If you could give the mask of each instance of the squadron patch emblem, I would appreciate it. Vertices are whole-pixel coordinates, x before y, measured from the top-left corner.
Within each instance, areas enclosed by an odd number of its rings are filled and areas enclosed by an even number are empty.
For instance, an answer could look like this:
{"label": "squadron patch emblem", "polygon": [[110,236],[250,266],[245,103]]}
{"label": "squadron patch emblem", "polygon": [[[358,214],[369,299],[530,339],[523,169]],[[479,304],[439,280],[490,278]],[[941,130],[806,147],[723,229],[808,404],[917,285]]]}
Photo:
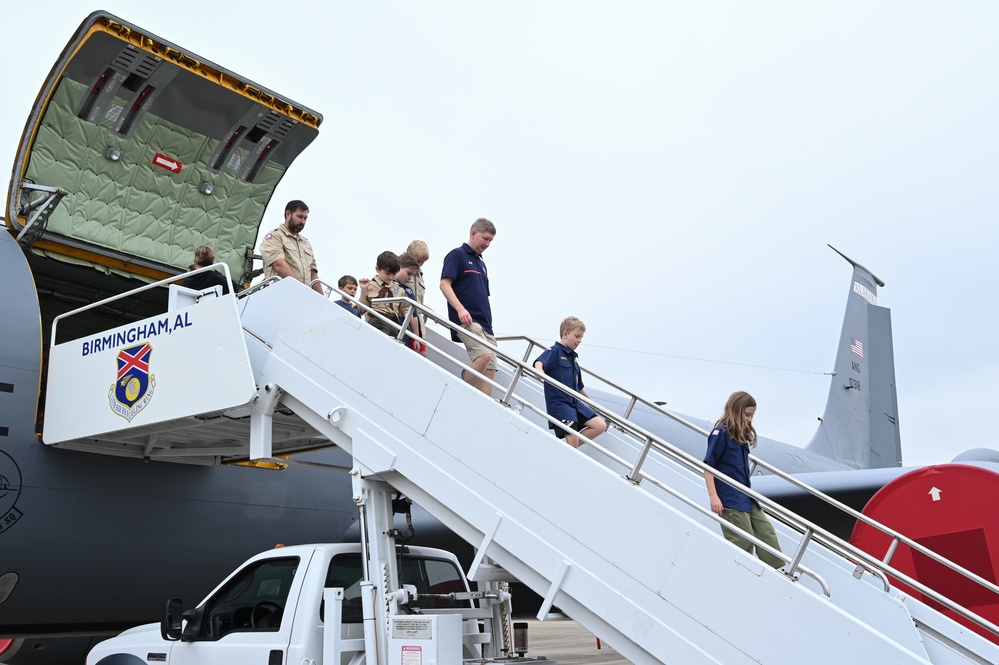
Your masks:
{"label": "squadron patch emblem", "polygon": [[19,468],[13,458],[0,450],[0,534],[15,524],[23,514],[15,505],[21,491],[22,481]]}
{"label": "squadron patch emblem", "polygon": [[120,349],[117,358],[117,378],[110,388],[108,396],[110,408],[117,414],[130,422],[140,410],[146,407],[153,397],[155,385],[155,376],[150,373],[150,361],[152,349],[150,344],[146,343]]}

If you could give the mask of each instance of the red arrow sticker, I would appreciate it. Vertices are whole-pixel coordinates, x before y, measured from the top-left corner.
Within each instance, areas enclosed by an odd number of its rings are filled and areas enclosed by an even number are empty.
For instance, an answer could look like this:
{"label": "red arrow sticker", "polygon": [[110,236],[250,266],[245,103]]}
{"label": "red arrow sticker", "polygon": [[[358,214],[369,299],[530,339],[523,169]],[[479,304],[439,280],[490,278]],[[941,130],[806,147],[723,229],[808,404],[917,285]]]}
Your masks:
{"label": "red arrow sticker", "polygon": [[160,153],[156,153],[152,162],[155,165],[175,173],[180,173],[182,167],[182,163],[175,159]]}

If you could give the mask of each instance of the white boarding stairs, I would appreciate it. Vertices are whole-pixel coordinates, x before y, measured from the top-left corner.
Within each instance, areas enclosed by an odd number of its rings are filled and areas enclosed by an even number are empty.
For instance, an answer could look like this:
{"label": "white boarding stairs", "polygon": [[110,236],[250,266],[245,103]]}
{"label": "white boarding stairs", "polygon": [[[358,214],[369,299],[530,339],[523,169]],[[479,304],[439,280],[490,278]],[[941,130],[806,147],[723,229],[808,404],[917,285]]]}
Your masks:
{"label": "white boarding stairs", "polygon": [[[229,459],[259,459],[333,443],[352,454],[359,474],[380,477],[479,549],[469,577],[482,582],[498,574],[493,562],[545,598],[540,617],[554,604],[634,663],[999,663],[999,648],[934,610],[883,585],[884,578],[858,572],[853,562],[812,541],[800,562],[816,573],[815,578],[778,572],[723,540],[718,525],[691,506],[707,504],[702,477],[664,458],[655,460],[658,476],[680,497],[647,482],[634,484],[619,471],[567,445],[517,411],[494,400],[296,281],[286,278],[242,297],[204,298],[147,322],[51,346],[44,440],[48,444],[97,452],[206,463]],[[120,371],[145,344],[147,377],[123,392]],[[785,553],[809,540],[780,524]]]}

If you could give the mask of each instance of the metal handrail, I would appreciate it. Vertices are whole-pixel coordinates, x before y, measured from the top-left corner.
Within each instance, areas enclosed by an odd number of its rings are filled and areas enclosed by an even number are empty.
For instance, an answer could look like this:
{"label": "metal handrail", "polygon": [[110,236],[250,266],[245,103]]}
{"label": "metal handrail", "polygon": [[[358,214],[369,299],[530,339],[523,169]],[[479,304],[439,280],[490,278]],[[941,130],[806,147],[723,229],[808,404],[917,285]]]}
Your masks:
{"label": "metal handrail", "polygon": [[903,544],[937,562],[950,568],[994,593],[999,594],[999,585],[981,577],[973,572],[962,567],[895,530],[832,498],[800,481],[792,475],[785,474],[775,467],[763,460],[751,455],[756,464],[776,475],[780,476],[797,487],[828,503],[832,507],[836,508],[886,535],[892,539],[885,556],[881,561],[887,565],[893,556],[899,544]]}
{"label": "metal handrail", "polygon": [[[430,319],[445,326],[453,331],[468,334],[466,330],[441,317],[421,304],[406,297],[394,297],[371,300],[371,304],[380,303],[407,302],[410,306],[404,321],[398,324],[384,317],[337,288],[323,283],[329,290],[327,297],[336,292],[354,302],[370,314],[374,314],[387,323],[400,328],[397,339],[401,340],[408,336],[418,340],[450,359],[458,366],[497,387],[501,386],[468,366],[444,353],[429,341],[412,334],[408,329],[408,323],[417,309],[425,311]],[[531,403],[513,394],[513,389],[524,370],[537,379],[563,389],[564,385],[525,365],[532,349],[528,348],[524,362],[515,362],[518,367],[504,398],[499,401],[509,406],[509,398],[513,397],[521,406],[539,415],[568,434],[572,434],[598,448],[627,466],[627,461],[606,450],[587,437],[566,427],[562,422],[554,418]],[[651,476],[645,476],[652,482],[673,496],[722,526],[728,523],[698,503]],[[808,575],[817,581],[827,597],[831,595],[828,584],[820,575],[800,564],[800,555],[797,565],[789,567],[786,574],[793,578],[798,573]],[[791,558],[748,533],[743,535],[755,545],[790,564]],[[496,353],[506,361],[511,362],[505,352],[478,336],[472,335],[480,343]],[[580,394],[567,390],[588,403],[598,411],[606,413],[603,407]],[[716,474],[721,478],[728,478],[723,474]]]}
{"label": "metal handrail", "polygon": [[[443,318],[425,305],[404,297],[377,299],[371,303],[406,302],[411,306],[400,326],[337,288],[315,279],[328,289],[327,298],[334,292],[346,297],[366,312],[399,329],[396,339],[401,341],[408,337],[418,340],[460,367],[496,388],[504,389],[500,384],[462,363],[431,343],[408,330],[409,321],[418,309],[431,320],[454,332],[474,338],[516,369],[501,402],[509,407],[511,398],[554,424],[575,435],[630,470],[626,477],[636,485],[646,479],[702,513],[709,512],[696,502],[677,492],[641,469],[652,449],[695,472],[710,473],[716,478],[735,485],[739,483],[638,425],[534,369],[480,337]],[[879,560],[748,487],[742,490],[789,526],[803,535],[792,559],[747,534],[749,540],[790,563],[784,573],[794,580],[799,572],[817,578],[825,593],[828,587],[820,577],[799,564],[810,542],[816,541],[848,560],[860,562],[854,575],[859,577],[864,569],[881,579],[886,592],[890,587],[886,575],[890,575],[980,627],[999,637],[999,627],[896,569],[888,563],[898,543],[903,543],[939,563],[994,592],[999,592],[999,587],[900,534],[852,509],[752,455],[754,463],[820,499],[892,537],[892,544],[884,561]],[[513,388],[524,373],[544,383],[550,384],[586,404],[615,424],[626,433],[644,441],[637,460],[631,463],[579,433],[572,432],[528,401],[513,394]],[[52,321],[51,341],[54,346],[58,321],[150,289],[178,281],[191,274],[222,266],[227,279],[231,280],[227,264],[220,263],[154,282],[56,316]],[[630,399],[628,413],[639,402],[706,436],[705,430],[587,370],[588,374],[628,395]],[[272,278],[238,295],[243,297],[276,281]],[[721,519],[712,513],[708,516],[718,523]],[[529,347],[524,359],[529,359],[533,347]],[[534,346],[545,347],[524,336]]]}
{"label": "metal handrail", "polygon": [[[754,455],[749,455],[754,468],[761,466],[773,475],[778,476],[839,510],[879,531],[892,539],[889,551],[881,561],[868,556],[870,566],[858,566],[881,578],[887,591],[888,587],[887,578],[879,566],[887,566],[893,571],[892,575],[968,619],[978,623],[973,619],[977,614],[969,615],[966,609],[927,587],[890,567],[890,561],[899,542],[918,552],[994,593],[999,594],[999,586],[955,563],[898,532],[810,486]],[[589,370],[585,370],[587,374],[620,391],[630,398],[629,407],[638,402],[707,437],[708,431],[693,424],[661,407],[657,404],[630,392],[613,382]],[[806,522],[805,533],[810,538],[820,532],[824,542],[831,547],[838,542],[855,549],[852,545],[796,515],[800,521]],[[635,480],[653,443],[646,435],[644,444],[628,478]],[[511,336],[496,339],[511,340],[524,340],[529,342],[528,355],[532,347],[547,348],[529,336]],[[855,552],[835,547],[839,554],[855,558],[862,550]],[[765,496],[750,491],[754,498],[771,503]],[[598,444],[593,444],[607,454],[607,450]],[[716,478],[722,478],[723,474],[713,473]],[[573,392],[563,387],[568,394]],[[666,449],[662,449],[663,453],[669,454]],[[587,402],[592,408],[593,402]]]}
{"label": "metal handrail", "polygon": [[[200,268],[163,279],[104,299],[61,314],[53,318],[50,334],[50,345],[55,346],[56,335],[58,322],[89,310],[104,306],[112,302],[136,295],[142,292],[179,281],[191,275],[207,271],[222,266],[227,282],[232,283],[228,265],[224,263],[218,263]],[[230,289],[230,296],[234,290]]]}
{"label": "metal handrail", "polygon": [[[500,402],[508,406],[511,398],[557,425],[562,426],[529,402],[513,394],[512,389],[525,373],[542,382],[550,384],[593,408],[595,412],[614,422],[622,431],[645,441],[637,460],[629,463],[597,443],[578,433],[562,428],[589,443],[599,450],[631,468],[626,477],[637,484],[647,479],[689,505],[701,507],[641,470],[649,453],[653,449],[693,471],[710,473],[716,478],[731,484],[739,483],[638,425],[605,408],[591,399],[544,375],[496,346],[443,318],[422,304],[405,297],[392,297],[371,302],[407,302],[410,306],[405,324],[416,309],[425,313],[428,318],[452,331],[472,337],[514,368],[508,389],[446,354],[442,354],[467,371],[506,392]],[[987,631],[999,636],[999,627],[927,586],[892,567],[887,561],[880,560],[750,488],[745,488],[745,493],[760,503],[770,513],[803,535],[793,560],[750,537],[755,544],[790,562],[784,574],[794,578],[798,572],[816,577],[825,590],[825,583],[816,575],[801,566],[800,561],[810,544],[817,541],[830,550],[850,561],[858,562],[857,568],[868,571],[880,580],[886,592],[891,588],[887,576],[893,577]],[[837,501],[755,456],[751,456],[754,463],[824,501],[832,507],[842,510],[991,591],[999,592],[999,587],[893,530]],[[587,370],[587,374],[623,392],[630,398],[629,407],[641,403],[707,437],[706,430],[619,386],[613,382]],[[529,337],[519,336],[531,344],[523,357],[530,358],[532,347],[547,348]],[[410,336],[434,348],[428,341],[402,328],[397,339]],[[519,337],[502,337],[504,341]]]}
{"label": "metal handrail", "polygon": [[[414,314],[414,307],[410,308],[402,323],[397,323],[385,317],[368,305],[361,302],[355,297],[321,280],[315,280],[327,289],[327,299],[335,293],[348,299],[370,316],[376,316],[383,322],[393,327],[399,327],[400,331],[395,337],[398,341],[402,341],[407,337],[417,340],[424,344],[430,349],[438,352],[442,358],[447,358],[461,368],[484,380],[489,381],[495,388],[500,386],[472,368],[453,358],[428,340],[413,334],[408,328],[408,324]],[[422,304],[404,297],[391,297],[371,300],[371,304],[379,303],[406,302],[418,309],[429,314],[432,321],[446,326],[457,332],[465,333],[463,329],[446,320],[442,319],[431,310]],[[529,408],[566,433],[571,434],[589,443],[593,443],[590,439],[568,428],[560,421],[551,417],[545,412],[538,409],[532,404],[516,398],[523,408]],[[502,351],[479,338],[484,344],[502,355]],[[509,406],[509,401],[499,400],[504,404]],[[516,381],[511,381],[511,386],[515,385]]]}
{"label": "metal handrail", "polygon": [[279,282],[282,278],[279,276],[273,275],[266,278],[259,283],[245,289],[236,294],[237,298],[241,299],[259,291],[273,284]]}
{"label": "metal handrail", "polygon": [[[524,362],[515,359],[498,347],[441,317],[421,304],[406,297],[395,297],[375,300],[371,302],[406,302],[411,305],[407,318],[417,309],[426,312],[429,318],[453,331],[476,338],[477,342],[495,352],[499,358],[517,367],[504,397],[498,401],[508,406],[511,396],[524,408],[530,409],[567,433],[572,434],[589,443],[605,453],[615,458],[625,466],[629,465],[627,461],[579,433],[571,430],[531,403],[511,393],[520,376],[525,373],[540,381],[553,385],[586,403],[597,412],[612,419],[631,433],[645,435],[647,442],[658,437],[627,420],[620,422],[620,416],[607,411],[604,407],[587,397],[568,388],[563,384],[535,370]],[[721,524],[721,518],[653,477],[643,474],[643,476],[672,495]],[[828,584],[816,573],[799,564],[795,569],[787,569],[785,574],[793,578],[799,573],[807,575],[817,580],[825,594],[829,595]],[[731,483],[738,482],[718,472],[676,448],[675,452],[688,458],[686,463],[696,465]],[[446,354],[441,354],[460,367],[497,388],[503,389],[499,384]],[[749,534],[745,534],[749,541],[790,563],[790,558]],[[786,521],[794,521],[795,515],[786,509],[759,495],[767,505],[772,505],[773,511],[784,516]],[[406,320],[400,327],[399,340],[408,335],[437,350],[429,341],[415,336],[404,328]],[[626,477],[637,485],[638,469],[634,469]],[[671,446],[663,441],[660,445]],[[529,349],[525,357],[531,356]]]}
{"label": "metal handrail", "polygon": [[[747,493],[768,507],[768,511],[802,532],[820,536],[823,543],[843,556],[865,561],[864,568],[884,579],[883,567],[887,567],[895,577],[972,621],[977,615],[968,616],[963,608],[919,582],[890,567],[891,553],[902,543],[995,593],[999,593],[999,586],[956,564],[898,532],[876,521],[817,490],[751,454],[752,462],[841,511],[883,533],[893,539],[889,554],[883,561],[875,559],[829,532],[811,523],[749,488]],[[561,423],[512,394],[514,387],[525,371],[535,379],[551,384],[572,395],[618,425],[624,431],[644,441],[643,446],[627,477],[637,483],[642,478],[654,479],[641,470],[652,447],[686,466],[692,471],[707,472],[730,483],[736,482],[691,456],[624,418],[628,426],[624,428],[619,415],[607,410],[601,405],[544,375],[539,374],[526,364],[534,347],[547,348],[529,336],[511,336],[497,339],[507,341],[520,339],[529,342],[522,363],[499,348],[478,337],[480,342],[517,369],[501,402],[508,405],[512,397],[564,431],[575,435],[627,466],[628,462],[618,457],[599,444],[567,428]],[[464,329],[443,318],[422,304],[405,297],[376,299],[372,303],[406,302],[411,305],[396,337],[401,341],[409,336],[441,352],[425,339],[418,337],[408,330],[409,321],[417,309],[425,313],[428,318],[456,332],[471,334]],[[670,412],[654,402],[630,392],[609,379],[586,369],[588,375],[622,392],[629,398],[628,416],[637,402],[664,415],[706,437],[707,431]],[[221,266],[229,279],[228,264],[219,263],[144,286],[56,317],[53,322],[53,342],[57,320],[199,272]],[[392,326],[397,324],[338,288],[315,279],[328,289],[327,298],[334,292],[349,299],[369,314]],[[273,277],[239,294],[241,298],[279,279]],[[502,389],[500,385],[465,365],[466,370]],[[451,357],[442,352],[443,357]]]}
{"label": "metal handrail", "polygon": [[[606,385],[619,391],[629,398],[629,402],[622,415],[616,416],[629,419],[635,406],[641,404],[700,434],[707,436],[706,431],[697,425],[688,421],[682,417],[663,408],[661,404],[632,392],[603,376],[586,368],[586,374]],[[520,340],[528,342],[528,347],[524,357],[530,357],[532,348],[544,349],[548,346],[528,336],[517,335],[497,337],[497,341],[516,341]]]}
{"label": "metal handrail", "polygon": [[[828,584],[819,574],[804,566],[799,562],[811,537],[805,538],[797,549],[795,555],[790,557],[781,551],[775,549],[748,532],[738,534],[753,543],[757,549],[762,549],[788,563],[784,574],[795,580],[798,572],[816,580],[821,587],[825,596],[831,597],[831,592]],[[727,528],[732,529],[732,525],[721,517],[698,502],[681,493],[663,482],[651,476],[646,476],[647,480],[672,496],[716,523],[723,529]],[[890,588],[885,578],[885,591]]]}

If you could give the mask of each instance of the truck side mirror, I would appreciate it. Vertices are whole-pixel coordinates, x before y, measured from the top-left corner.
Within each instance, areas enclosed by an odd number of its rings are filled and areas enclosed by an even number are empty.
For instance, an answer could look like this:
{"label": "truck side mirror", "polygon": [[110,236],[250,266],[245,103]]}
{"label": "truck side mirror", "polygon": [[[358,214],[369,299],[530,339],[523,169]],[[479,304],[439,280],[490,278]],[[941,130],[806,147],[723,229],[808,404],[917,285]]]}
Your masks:
{"label": "truck side mirror", "polygon": [[182,601],[178,598],[171,598],[166,604],[161,622],[161,636],[164,640],[173,641],[180,639],[181,635],[182,618],[181,611]]}
{"label": "truck side mirror", "polygon": [[204,605],[193,609],[184,611],[181,615],[182,619],[187,622],[180,636],[180,640],[190,642],[197,641],[201,633],[202,622],[204,615]]}

